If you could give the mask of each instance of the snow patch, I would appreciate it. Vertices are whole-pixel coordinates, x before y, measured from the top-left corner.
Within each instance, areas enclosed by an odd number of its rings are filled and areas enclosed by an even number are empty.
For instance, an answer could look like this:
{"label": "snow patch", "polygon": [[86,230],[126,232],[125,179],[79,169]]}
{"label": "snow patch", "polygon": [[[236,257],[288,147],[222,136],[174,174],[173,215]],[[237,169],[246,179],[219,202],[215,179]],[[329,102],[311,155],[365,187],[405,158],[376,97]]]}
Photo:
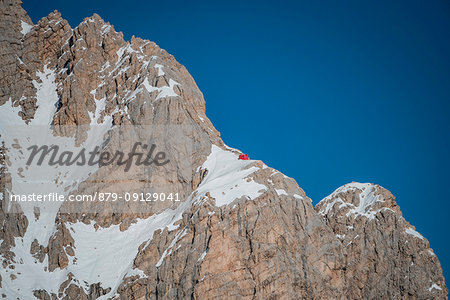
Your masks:
{"label": "snow patch", "polygon": [[179,85],[180,84],[171,79],[169,79],[169,86],[163,86],[159,88],[159,93],[154,102],[160,99],[168,97],[178,97],[178,95],[174,90],[175,85]]}
{"label": "snow patch", "polygon": [[165,258],[166,257],[172,253],[172,250],[173,248],[180,239],[185,236],[187,232],[186,228],[184,229],[176,234],[176,235],[169,246],[163,253],[160,259],[155,266],[159,268],[162,264]]}
{"label": "snow patch", "polygon": [[162,69],[164,66],[160,64],[155,64],[154,66],[157,70],[158,68],[158,75],[157,75],[158,77],[163,76],[165,75],[164,71]]}
{"label": "snow patch", "polygon": [[9,98],[7,102],[6,102],[1,106],[0,107],[0,135],[3,137],[5,134],[5,130],[10,126],[20,125],[24,125],[25,124],[21,117],[19,116],[19,112],[21,112],[21,106],[18,106],[14,107],[11,98]]}
{"label": "snow patch", "polygon": [[406,233],[415,237],[423,240],[424,238],[421,234],[414,230],[414,229],[410,227],[405,230]]}
{"label": "snow patch", "polygon": [[41,82],[34,80],[32,82],[37,91],[36,93],[37,103],[37,110],[35,111],[34,118],[31,122],[31,125],[51,125],[53,121],[53,117],[57,109],[57,104],[59,100],[57,93],[57,86],[55,80],[56,76],[54,70],[49,69],[46,64],[44,68],[43,72],[39,71],[36,74]]}
{"label": "snow patch", "polygon": [[249,178],[249,175],[260,169],[255,166],[249,166],[254,162],[251,160],[238,160],[238,155],[230,151],[224,150],[215,145],[212,145],[211,152],[207,159],[201,167],[209,171],[197,190],[199,197],[203,197],[208,191],[215,200],[217,206],[223,206],[231,203],[235,200],[245,196],[246,199],[253,200],[259,196],[266,190],[266,186],[260,184]]}
{"label": "snow patch", "polygon": [[434,282],[432,285],[428,290],[431,291],[434,289],[441,291],[442,291],[442,288],[436,284]]}
{"label": "snow patch", "polygon": [[104,25],[103,25],[101,29],[101,33],[102,35],[106,34],[110,31],[111,27],[111,25],[106,24]]}
{"label": "snow patch", "polygon": [[33,25],[31,25],[23,21],[21,21],[21,28],[22,26],[21,32],[23,36],[24,34],[24,36],[28,33],[30,32],[33,27]]}
{"label": "snow patch", "polygon": [[173,222],[173,210],[167,210],[160,214],[154,215],[146,219],[138,219],[137,223],[133,224],[125,231],[120,231],[120,225],[113,225],[107,228],[100,228],[96,230],[92,224],[87,225],[81,222],[67,225],[71,228],[71,234],[74,239],[75,256],[77,259],[76,263],[69,264],[68,271],[72,272],[79,281],[88,283],[85,287],[86,293],[90,283],[101,282],[102,287],[106,288],[111,286],[112,290],[108,295],[115,293],[122,280],[126,277],[137,271],[132,270],[134,259],[138,252],[139,246],[144,242],[152,239],[154,232],[159,229],[163,229]]}
{"label": "snow patch", "polygon": [[281,189],[275,189],[275,190],[278,195],[279,196],[284,195],[288,196],[287,192],[285,190]]}
{"label": "snow patch", "polygon": [[[339,208],[351,207],[346,216],[354,215],[355,217],[362,216],[366,217],[369,219],[374,219],[376,214],[381,210],[373,210],[373,208],[377,202],[384,202],[379,195],[375,195],[377,191],[377,189],[375,185],[368,183],[362,183],[352,182],[341,187],[337,189],[330,195],[319,202],[327,204],[318,212],[322,215],[327,215],[330,211],[336,204],[340,204]],[[362,192],[359,193],[359,203],[357,207],[354,204],[343,201],[338,195],[348,192],[354,192],[358,190]]]}
{"label": "snow patch", "polygon": [[208,251],[205,250],[197,261],[198,261],[198,262],[203,260],[205,258]]}
{"label": "snow patch", "polygon": [[[156,98],[152,101],[155,102],[163,98],[170,97],[177,97],[179,96],[174,90],[175,85],[179,85],[180,84],[175,81],[169,78],[169,86],[163,86],[159,88],[151,85],[147,77],[141,84],[149,93],[156,92],[154,91],[158,92]],[[128,101],[134,100],[138,94],[139,94],[143,91],[141,87],[139,87],[125,99],[129,100]]]}

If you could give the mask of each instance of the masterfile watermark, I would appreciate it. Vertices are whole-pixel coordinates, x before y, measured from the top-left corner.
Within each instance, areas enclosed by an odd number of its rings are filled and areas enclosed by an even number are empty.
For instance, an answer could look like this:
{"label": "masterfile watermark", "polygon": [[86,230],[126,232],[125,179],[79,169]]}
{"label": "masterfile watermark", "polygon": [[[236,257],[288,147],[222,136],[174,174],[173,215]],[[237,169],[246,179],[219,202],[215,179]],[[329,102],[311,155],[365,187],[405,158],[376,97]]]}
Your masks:
{"label": "masterfile watermark", "polygon": [[96,192],[92,194],[74,194],[66,195],[55,192],[51,192],[46,194],[38,194],[34,193],[30,194],[23,194],[9,195],[9,201],[12,202],[114,202],[122,200],[126,202],[165,202],[163,201],[172,202],[177,202],[181,201],[179,193],[152,192],[127,192],[122,193],[108,192]]}
{"label": "masterfile watermark", "polygon": [[[101,167],[115,164],[119,166],[125,165],[124,172],[129,172],[134,160],[135,166],[149,166],[153,164],[157,166],[164,166],[170,161],[167,157],[166,153],[162,151],[156,151],[157,145],[153,144],[149,145],[139,142],[135,142],[130,152],[125,152],[117,150],[113,153],[106,150],[101,150],[98,145],[91,151],[81,148],[76,154],[72,151],[64,151],[60,152],[60,147],[56,145],[49,146],[45,145],[39,146],[34,144],[26,149],[30,152],[26,164],[28,167],[35,161],[36,165],[41,166],[46,161],[49,166],[53,166],[57,165],[64,166],[71,166],[73,165],[82,166],[86,165],[91,166],[97,165]],[[35,160],[35,156],[39,158]]]}
{"label": "masterfile watermark", "polygon": [[123,213],[136,212],[149,214],[162,207],[168,207],[189,198],[194,167],[192,160],[202,149],[198,143],[197,128],[185,125],[124,125],[118,126],[110,125],[66,126],[57,125],[13,126],[4,129],[0,137],[0,172],[5,175],[7,184],[0,191],[0,199],[4,204],[1,209],[7,213],[33,212],[36,208],[42,213],[46,211],[57,211],[61,213]]}

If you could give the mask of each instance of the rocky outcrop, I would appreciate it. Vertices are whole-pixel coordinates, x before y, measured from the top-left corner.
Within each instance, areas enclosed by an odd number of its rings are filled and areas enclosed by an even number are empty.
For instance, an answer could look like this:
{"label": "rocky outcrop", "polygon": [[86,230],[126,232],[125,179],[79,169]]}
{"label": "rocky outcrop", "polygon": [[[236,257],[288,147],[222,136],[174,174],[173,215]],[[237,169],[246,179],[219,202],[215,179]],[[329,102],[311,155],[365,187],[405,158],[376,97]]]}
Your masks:
{"label": "rocky outcrop", "polygon": [[446,298],[448,293],[444,282],[441,268],[438,260],[427,240],[410,225],[403,217],[393,195],[385,189],[377,185],[369,184],[350,183],[340,188],[316,205],[315,210],[325,219],[326,223],[333,231],[342,244],[342,252],[344,256],[344,294],[352,298],[392,298],[442,299]]}
{"label": "rocky outcrop", "polygon": [[[17,0],[0,0],[0,136],[2,143],[0,188],[2,192],[0,218],[0,295],[8,299],[216,299],[354,299],[359,298],[446,299],[448,294],[439,262],[426,240],[403,218],[394,198],[387,190],[375,185],[354,183],[341,187],[315,207],[295,181],[259,161],[239,161],[240,151],[226,146],[205,114],[205,103],[202,94],[185,68],[155,43],[134,37],[128,41],[108,23],[95,14],[73,29],[56,11],[34,25]],[[171,159],[166,166],[133,166],[126,173],[123,166],[112,165],[80,169],[45,166],[21,166],[25,140],[33,140],[35,133],[61,146],[72,143],[75,149],[88,145],[108,150],[131,150],[134,135],[144,142],[157,141]],[[9,195],[37,190],[69,195],[94,194],[99,191],[118,193],[156,191],[177,194],[180,201],[129,202],[124,200],[81,203],[41,204],[10,203]],[[24,128],[20,137],[6,128]],[[23,178],[42,182],[34,186]]]}

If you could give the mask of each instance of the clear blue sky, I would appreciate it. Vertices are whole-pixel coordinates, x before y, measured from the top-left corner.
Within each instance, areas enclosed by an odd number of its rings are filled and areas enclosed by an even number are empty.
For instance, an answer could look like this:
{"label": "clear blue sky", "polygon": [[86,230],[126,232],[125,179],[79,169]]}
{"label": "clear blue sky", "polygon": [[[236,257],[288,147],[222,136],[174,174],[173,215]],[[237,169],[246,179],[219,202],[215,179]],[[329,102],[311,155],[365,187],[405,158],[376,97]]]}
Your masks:
{"label": "clear blue sky", "polygon": [[42,1],[24,0],[24,7],[35,22],[57,8],[73,27],[95,12],[111,23],[129,39],[133,35],[154,41],[187,67],[205,96],[207,113],[227,144],[243,151],[294,178],[315,203],[341,185],[353,181],[379,183],[395,195],[404,215],[430,242],[441,262],[445,275],[450,275],[449,231],[450,143],[450,2],[444,0],[422,1],[198,1]]}

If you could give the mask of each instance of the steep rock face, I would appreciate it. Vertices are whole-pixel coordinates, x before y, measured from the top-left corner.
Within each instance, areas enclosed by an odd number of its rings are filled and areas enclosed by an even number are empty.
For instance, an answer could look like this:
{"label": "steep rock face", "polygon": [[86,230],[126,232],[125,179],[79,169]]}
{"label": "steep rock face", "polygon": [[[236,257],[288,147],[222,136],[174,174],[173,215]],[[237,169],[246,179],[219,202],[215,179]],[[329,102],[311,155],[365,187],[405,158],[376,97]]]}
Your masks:
{"label": "steep rock face", "polygon": [[[152,241],[147,247],[140,250],[134,265],[150,276],[147,280],[139,279],[133,286],[128,282],[119,288],[120,295],[130,295],[137,284],[143,291],[138,295],[145,295],[144,290],[153,297],[157,296],[165,299],[194,297],[196,299],[282,299],[313,298],[319,296],[327,298],[340,298],[339,280],[342,276],[340,268],[342,257],[339,250],[340,244],[313,209],[311,202],[293,180],[258,162],[252,162],[243,168],[255,168],[248,178],[254,179],[256,183],[263,185],[260,195],[251,201],[244,198],[237,201],[223,197],[212,198],[209,193],[197,195],[195,204],[184,214],[178,233],[170,235],[166,231]],[[198,191],[207,185],[216,178],[205,178]],[[227,155],[224,150],[213,149],[212,157],[215,151],[222,152],[219,156]],[[213,173],[218,171],[209,169]]]}
{"label": "steep rock face", "polygon": [[[133,37],[129,43],[97,15],[87,18],[73,30],[56,10],[34,25],[16,0],[0,0],[0,7],[0,137],[5,144],[2,148],[0,233],[2,266],[0,270],[0,294],[8,299],[150,299],[186,299],[288,299],[309,298],[332,299],[363,298],[446,298],[448,294],[439,262],[426,240],[405,221],[392,195],[379,186],[353,183],[342,187],[313,207],[310,200],[294,180],[258,161],[238,161],[240,151],[227,147],[205,114],[204,99],[191,76],[172,56],[152,42]],[[59,137],[71,137],[76,146],[90,144],[113,148],[118,144],[111,133],[121,126],[150,126],[139,136],[144,140],[164,141],[172,161],[163,171],[155,167],[133,167],[126,177],[120,167],[104,166],[87,170],[70,177],[55,169],[27,169],[8,159],[8,126],[35,128],[48,134],[51,141],[57,142]],[[37,203],[32,207],[8,202],[8,195],[25,189],[20,178],[45,173],[47,189],[55,189],[64,195],[90,193],[100,190],[120,193],[170,187],[172,192],[178,192],[182,201],[133,204],[117,201],[117,208],[107,203],[94,203],[73,207],[71,203],[48,207]],[[79,126],[75,136],[64,126]]]}

